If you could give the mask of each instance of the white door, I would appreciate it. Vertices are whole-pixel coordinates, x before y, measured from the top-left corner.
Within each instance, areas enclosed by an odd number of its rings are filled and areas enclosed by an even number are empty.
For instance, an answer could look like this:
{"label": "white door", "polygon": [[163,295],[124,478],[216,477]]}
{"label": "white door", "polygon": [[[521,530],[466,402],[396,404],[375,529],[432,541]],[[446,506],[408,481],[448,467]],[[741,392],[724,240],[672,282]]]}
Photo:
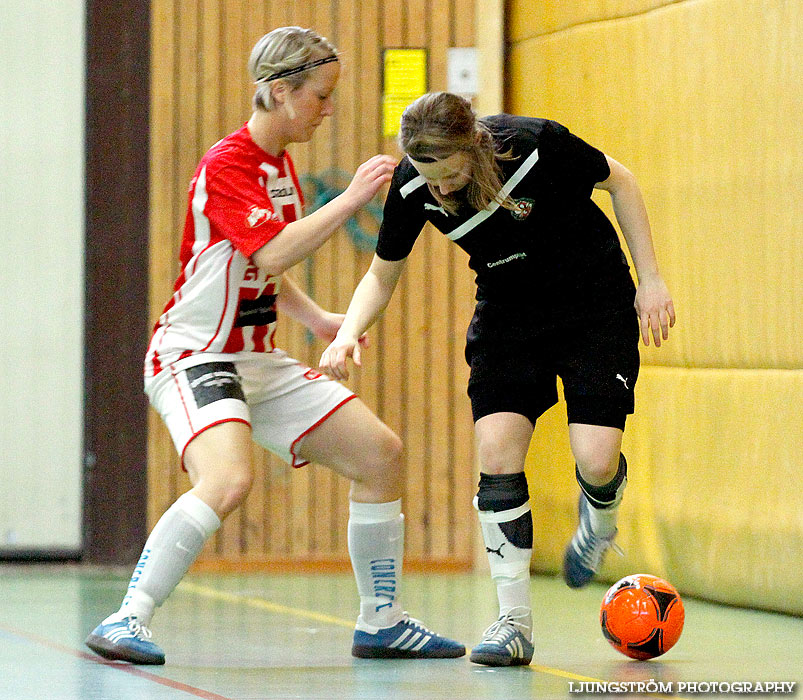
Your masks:
{"label": "white door", "polygon": [[27,552],[79,552],[81,545],[82,493],[84,217],[84,0],[1,0],[0,11],[0,149],[0,555]]}

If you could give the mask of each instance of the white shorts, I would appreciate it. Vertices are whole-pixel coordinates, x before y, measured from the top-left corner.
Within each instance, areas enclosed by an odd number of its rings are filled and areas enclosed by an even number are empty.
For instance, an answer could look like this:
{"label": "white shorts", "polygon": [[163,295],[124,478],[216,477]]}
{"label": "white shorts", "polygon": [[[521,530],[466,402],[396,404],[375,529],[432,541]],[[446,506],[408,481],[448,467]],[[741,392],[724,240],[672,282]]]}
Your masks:
{"label": "white shorts", "polygon": [[296,456],[301,440],[339,408],[357,396],[341,384],[291,358],[278,349],[270,353],[239,353],[232,362],[218,360],[186,367],[167,366],[156,377],[145,379],[145,391],[151,403],[163,419],[182,459],[187,446],[194,438],[208,428],[224,422],[235,421],[251,425],[254,441],[295,467],[309,463]]}

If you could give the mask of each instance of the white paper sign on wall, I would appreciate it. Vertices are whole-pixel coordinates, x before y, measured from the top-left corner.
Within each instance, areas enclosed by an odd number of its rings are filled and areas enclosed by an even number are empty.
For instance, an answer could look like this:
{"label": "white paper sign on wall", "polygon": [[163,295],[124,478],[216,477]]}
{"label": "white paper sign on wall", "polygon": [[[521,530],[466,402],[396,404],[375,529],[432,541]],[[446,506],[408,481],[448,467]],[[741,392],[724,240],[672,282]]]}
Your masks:
{"label": "white paper sign on wall", "polygon": [[470,98],[476,95],[478,91],[478,71],[477,50],[473,47],[465,48],[450,48],[448,52],[447,75],[447,91]]}

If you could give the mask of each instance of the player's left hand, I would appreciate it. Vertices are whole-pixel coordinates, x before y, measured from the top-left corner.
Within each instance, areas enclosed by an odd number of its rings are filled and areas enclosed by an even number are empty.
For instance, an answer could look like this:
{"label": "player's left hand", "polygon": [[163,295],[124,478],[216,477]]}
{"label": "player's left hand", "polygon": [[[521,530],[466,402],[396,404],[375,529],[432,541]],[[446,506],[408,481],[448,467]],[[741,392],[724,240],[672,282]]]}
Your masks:
{"label": "player's left hand", "polygon": [[657,274],[640,280],[635,299],[635,308],[639,317],[642,338],[645,346],[650,346],[650,330],[656,347],[660,347],[662,341],[668,338],[669,329],[675,325],[676,317],[673,302],[667,287],[660,275]]}

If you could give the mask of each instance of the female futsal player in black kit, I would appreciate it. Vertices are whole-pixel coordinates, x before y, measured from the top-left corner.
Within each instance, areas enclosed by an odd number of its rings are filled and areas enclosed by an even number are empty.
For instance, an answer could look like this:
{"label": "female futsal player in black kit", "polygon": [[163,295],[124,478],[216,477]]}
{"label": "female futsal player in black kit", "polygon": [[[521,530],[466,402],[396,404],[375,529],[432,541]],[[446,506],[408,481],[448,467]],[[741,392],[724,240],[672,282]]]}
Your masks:
{"label": "female futsal player in black kit", "polygon": [[[638,185],[629,170],[553,121],[500,114],[478,120],[467,101],[450,93],[430,93],[416,100],[403,114],[399,142],[405,155],[394,172],[373,264],[358,286],[337,336],[321,357],[321,368],[339,380],[348,377],[347,358],[360,365],[359,338],[387,306],[414,242],[427,221],[464,249],[476,274],[477,304],[467,335],[466,357],[471,369],[469,385],[481,470],[476,504],[501,613],[471,653],[472,662],[496,666],[529,664],[533,654],[529,570],[532,547],[532,520],[524,464],[537,417],[557,402],[556,377],[561,377],[567,407],[570,441],[580,487],[579,526],[565,552],[564,577],[569,587],[582,587],[592,579],[616,534],[617,512],[626,483],[627,464],[620,450],[626,416],[634,411],[634,388],[639,368],[638,337],[659,346],[676,320],[672,300],[658,270],[647,214]],[[590,198],[594,188],[607,190],[639,278],[636,290],[613,225]]]}

